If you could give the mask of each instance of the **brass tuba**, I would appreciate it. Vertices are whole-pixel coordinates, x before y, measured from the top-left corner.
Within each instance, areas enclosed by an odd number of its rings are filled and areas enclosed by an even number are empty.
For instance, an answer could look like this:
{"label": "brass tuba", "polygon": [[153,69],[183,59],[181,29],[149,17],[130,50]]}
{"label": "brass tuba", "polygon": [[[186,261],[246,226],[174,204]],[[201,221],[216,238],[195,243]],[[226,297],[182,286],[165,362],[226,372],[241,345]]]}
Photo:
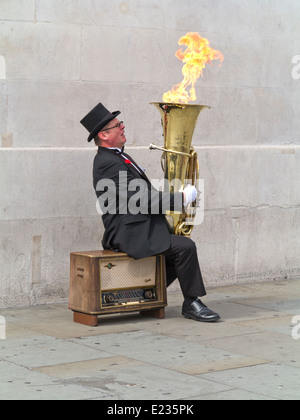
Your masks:
{"label": "brass tuba", "polygon": [[[191,144],[196,123],[199,115],[202,110],[211,107],[204,105],[198,105],[158,102],[152,102],[160,112],[162,121],[164,140],[164,147],[157,146],[154,144],[150,144],[150,149],[157,149],[163,151],[161,162],[165,180],[165,190],[172,192],[177,192],[182,190],[188,183],[193,185],[197,188],[199,176],[199,167],[197,154]],[[195,216],[196,208],[196,201],[182,210],[182,213],[168,211],[165,216],[171,233],[190,237],[193,227],[193,220]]]}

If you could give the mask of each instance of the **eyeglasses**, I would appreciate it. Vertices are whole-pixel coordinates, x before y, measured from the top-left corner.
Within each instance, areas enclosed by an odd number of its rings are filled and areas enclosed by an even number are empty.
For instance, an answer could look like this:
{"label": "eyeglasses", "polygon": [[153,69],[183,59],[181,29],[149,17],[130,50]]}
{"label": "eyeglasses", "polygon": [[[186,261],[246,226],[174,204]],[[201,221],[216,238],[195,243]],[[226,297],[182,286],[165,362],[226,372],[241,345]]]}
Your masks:
{"label": "eyeglasses", "polygon": [[116,126],[110,127],[106,129],[100,130],[103,131],[108,131],[108,130],[118,127],[119,129],[122,124],[123,126],[123,121],[120,121],[120,122],[115,125]]}

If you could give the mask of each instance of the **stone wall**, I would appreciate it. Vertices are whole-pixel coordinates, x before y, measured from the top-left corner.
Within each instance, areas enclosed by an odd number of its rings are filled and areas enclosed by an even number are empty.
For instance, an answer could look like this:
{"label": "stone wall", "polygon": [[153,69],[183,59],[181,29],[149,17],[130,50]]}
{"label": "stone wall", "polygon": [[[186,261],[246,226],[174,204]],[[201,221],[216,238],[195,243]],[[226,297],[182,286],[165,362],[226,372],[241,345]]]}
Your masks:
{"label": "stone wall", "polygon": [[300,4],[298,0],[130,0],[0,0],[0,125],[1,129],[0,166],[1,170],[0,187],[0,307],[67,301],[68,295],[69,267],[69,252],[101,248],[102,222],[96,211],[96,201],[92,186],[91,169],[96,147],[86,142],[87,133],[78,121],[100,101],[112,111],[119,109],[126,126],[128,152],[147,168],[148,176],[157,178],[160,174],[160,152],[148,151],[149,142],[162,143],[160,118],[156,109],[148,103],[162,100],[163,93],[182,80],[181,63],[175,57],[178,39],[187,32],[196,32],[209,39],[211,46],[224,54],[223,66],[208,66],[196,87],[198,103],[212,106],[200,115],[192,141],[199,155],[200,175],[205,184],[205,213],[203,223],[193,230],[205,283],[210,286],[293,277],[300,274],[300,118],[300,75],[295,67],[300,53]]}

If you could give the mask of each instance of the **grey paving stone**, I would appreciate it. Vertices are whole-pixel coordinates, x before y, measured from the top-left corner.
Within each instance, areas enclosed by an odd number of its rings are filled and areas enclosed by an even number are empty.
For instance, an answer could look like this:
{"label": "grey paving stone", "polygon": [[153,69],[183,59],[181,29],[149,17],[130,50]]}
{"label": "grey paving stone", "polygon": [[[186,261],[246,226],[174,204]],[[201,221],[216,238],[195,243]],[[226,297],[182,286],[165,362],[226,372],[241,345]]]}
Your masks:
{"label": "grey paving stone", "polygon": [[267,397],[278,399],[284,399],[299,400],[300,392],[300,370],[283,364],[272,363],[264,365],[256,366],[219,372],[211,373],[200,375],[200,377],[223,383],[234,388],[255,393]]}
{"label": "grey paving stone", "polygon": [[80,400],[107,397],[109,394],[87,387],[51,378],[48,376],[23,367],[10,362],[0,361],[0,400]]}
{"label": "grey paving stone", "polygon": [[108,357],[111,355],[105,352],[83,346],[78,342],[77,343],[65,341],[51,337],[45,336],[39,336],[30,338],[11,340],[7,340],[0,342],[0,358],[7,361],[26,367],[30,368],[53,365],[57,365],[69,362],[102,358],[103,357]]}

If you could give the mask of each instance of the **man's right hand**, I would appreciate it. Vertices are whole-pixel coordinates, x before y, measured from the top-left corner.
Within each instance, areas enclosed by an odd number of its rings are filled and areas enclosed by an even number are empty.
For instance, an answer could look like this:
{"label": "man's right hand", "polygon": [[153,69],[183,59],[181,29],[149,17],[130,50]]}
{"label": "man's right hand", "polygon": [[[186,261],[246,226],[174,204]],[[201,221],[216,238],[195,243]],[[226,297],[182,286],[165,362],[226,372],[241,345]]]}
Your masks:
{"label": "man's right hand", "polygon": [[184,206],[185,206],[191,203],[196,200],[197,196],[197,192],[196,188],[192,185],[191,186],[190,184],[186,186],[183,191],[184,200]]}

